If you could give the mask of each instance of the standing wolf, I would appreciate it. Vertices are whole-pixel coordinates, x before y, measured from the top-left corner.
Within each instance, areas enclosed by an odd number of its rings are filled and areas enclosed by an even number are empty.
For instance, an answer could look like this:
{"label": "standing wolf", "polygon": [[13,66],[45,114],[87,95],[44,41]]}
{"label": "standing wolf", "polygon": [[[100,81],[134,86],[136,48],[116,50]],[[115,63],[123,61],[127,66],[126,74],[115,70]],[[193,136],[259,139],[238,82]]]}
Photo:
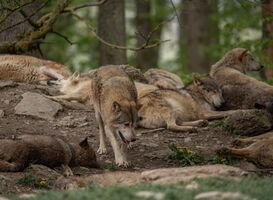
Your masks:
{"label": "standing wolf", "polygon": [[136,140],[135,135],[135,129],[137,121],[137,92],[134,84],[123,70],[114,66],[109,65],[101,67],[95,72],[94,71],[92,89],[92,102],[94,106],[96,118],[99,124],[100,145],[98,151],[101,154],[106,153],[105,134],[109,139],[114,151],[115,161],[118,166],[129,166],[129,162],[127,160],[127,154],[126,152],[128,144]]}
{"label": "standing wolf", "polygon": [[263,82],[257,80],[245,74],[248,71],[259,70],[264,67],[256,60],[253,57],[247,49],[239,48],[235,48],[226,53],[223,58],[213,65],[210,71],[210,75],[214,78],[221,89],[225,100],[225,104],[222,110],[241,109],[246,109],[255,108],[255,105],[260,105],[267,108],[268,103],[273,103],[273,87]]}

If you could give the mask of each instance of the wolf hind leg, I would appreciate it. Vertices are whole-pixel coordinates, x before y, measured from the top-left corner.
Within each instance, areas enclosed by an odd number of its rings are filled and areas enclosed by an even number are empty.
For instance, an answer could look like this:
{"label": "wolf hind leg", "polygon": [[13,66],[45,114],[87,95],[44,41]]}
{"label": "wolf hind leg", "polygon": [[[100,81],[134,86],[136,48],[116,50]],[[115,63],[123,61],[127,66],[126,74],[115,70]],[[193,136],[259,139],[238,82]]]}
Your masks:
{"label": "wolf hind leg", "polygon": [[99,149],[98,147],[97,153],[102,154],[106,154],[107,152],[105,141],[105,131],[104,124],[101,117],[100,113],[97,111],[96,110],[95,115],[97,120],[99,124]]}
{"label": "wolf hind leg", "polygon": [[203,127],[208,125],[208,121],[206,120],[195,120],[197,121],[182,122],[181,125],[184,126],[192,126]]}
{"label": "wolf hind leg", "polygon": [[167,129],[174,131],[178,131],[189,132],[187,131],[193,132],[191,131],[196,131],[196,127],[187,125],[178,125],[174,122],[167,122]]}

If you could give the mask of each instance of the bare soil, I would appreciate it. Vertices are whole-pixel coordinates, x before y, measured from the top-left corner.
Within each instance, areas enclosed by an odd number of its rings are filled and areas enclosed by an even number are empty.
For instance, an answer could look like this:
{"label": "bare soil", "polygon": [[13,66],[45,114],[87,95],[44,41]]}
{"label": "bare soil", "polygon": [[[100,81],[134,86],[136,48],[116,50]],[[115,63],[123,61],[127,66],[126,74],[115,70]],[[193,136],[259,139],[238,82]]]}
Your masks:
{"label": "bare soil", "polygon": [[[89,141],[95,150],[98,148],[98,126],[95,119],[93,108],[80,109],[80,105],[74,109],[63,106],[63,111],[59,112],[54,121],[48,121],[34,118],[27,116],[14,115],[14,107],[19,103],[22,98],[22,94],[29,91],[44,94],[58,94],[57,91],[46,86],[39,86],[19,83],[21,84],[0,88],[0,110],[4,111],[5,115],[0,118],[0,138],[11,138],[23,134],[27,134],[58,135],[71,142],[79,141],[85,137],[89,137]],[[108,155],[96,155],[103,169],[90,169],[76,168],[72,169],[75,175],[82,176],[94,173],[103,173],[110,170],[141,171],[148,169],[179,166],[178,164],[168,163],[164,159],[170,152],[168,145],[172,143],[182,146],[185,146],[192,150],[197,152],[203,156],[206,161],[214,157],[217,149],[224,145],[228,145],[235,136],[228,133],[215,131],[218,129],[199,130],[195,133],[179,132],[174,132],[166,130],[157,131],[148,133],[146,129],[137,129],[137,141],[133,144],[133,148],[129,152],[129,157],[134,167],[127,169],[120,169],[114,166],[114,161],[113,152],[108,142]],[[23,172],[13,173],[0,173],[0,194],[12,192],[19,193],[30,192],[35,189],[28,186],[24,186],[18,183],[18,180],[23,177],[27,172],[27,170]]]}

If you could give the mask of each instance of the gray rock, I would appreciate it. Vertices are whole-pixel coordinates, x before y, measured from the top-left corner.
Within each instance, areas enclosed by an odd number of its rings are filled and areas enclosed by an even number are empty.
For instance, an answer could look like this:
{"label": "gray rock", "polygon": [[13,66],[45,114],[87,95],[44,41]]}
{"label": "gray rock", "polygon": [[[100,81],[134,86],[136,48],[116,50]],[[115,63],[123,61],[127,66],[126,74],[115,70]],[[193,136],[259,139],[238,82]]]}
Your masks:
{"label": "gray rock", "polygon": [[62,106],[58,103],[51,100],[39,94],[35,93],[27,92],[22,95],[23,99],[16,105],[15,110],[15,114],[20,115],[25,115],[39,118],[49,120],[53,120],[58,111],[62,110]]}
{"label": "gray rock", "polygon": [[11,104],[10,103],[10,101],[8,100],[4,100],[4,103],[7,105]]}
{"label": "gray rock", "polygon": [[18,85],[19,84],[12,82],[14,81],[0,81],[0,89],[7,87],[14,87]]}
{"label": "gray rock", "polygon": [[205,178],[219,176],[239,177],[247,174],[248,173],[239,168],[230,166],[217,164],[218,165],[212,165],[196,166],[177,168],[164,168],[145,171],[141,173],[141,176],[142,180],[151,183],[159,184],[170,183],[175,183],[179,181],[188,181],[197,178]]}

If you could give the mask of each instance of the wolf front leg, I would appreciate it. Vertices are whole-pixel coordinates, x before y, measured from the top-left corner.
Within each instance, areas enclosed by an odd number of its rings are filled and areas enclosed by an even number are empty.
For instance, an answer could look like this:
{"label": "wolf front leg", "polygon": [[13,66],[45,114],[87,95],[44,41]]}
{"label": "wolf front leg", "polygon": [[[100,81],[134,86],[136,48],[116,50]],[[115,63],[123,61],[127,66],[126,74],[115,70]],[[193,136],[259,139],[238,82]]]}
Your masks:
{"label": "wolf front leg", "polygon": [[105,141],[105,131],[104,124],[101,117],[100,113],[96,110],[95,112],[95,116],[97,121],[99,124],[99,149],[96,151],[100,154],[104,154],[108,152],[107,151]]}
{"label": "wolf front leg", "polygon": [[129,167],[130,165],[130,164],[127,160],[127,145],[123,144],[119,145],[117,139],[114,134],[113,130],[106,126],[105,129],[107,136],[109,139],[113,149],[115,157],[115,161],[116,165],[120,166],[121,167]]}

